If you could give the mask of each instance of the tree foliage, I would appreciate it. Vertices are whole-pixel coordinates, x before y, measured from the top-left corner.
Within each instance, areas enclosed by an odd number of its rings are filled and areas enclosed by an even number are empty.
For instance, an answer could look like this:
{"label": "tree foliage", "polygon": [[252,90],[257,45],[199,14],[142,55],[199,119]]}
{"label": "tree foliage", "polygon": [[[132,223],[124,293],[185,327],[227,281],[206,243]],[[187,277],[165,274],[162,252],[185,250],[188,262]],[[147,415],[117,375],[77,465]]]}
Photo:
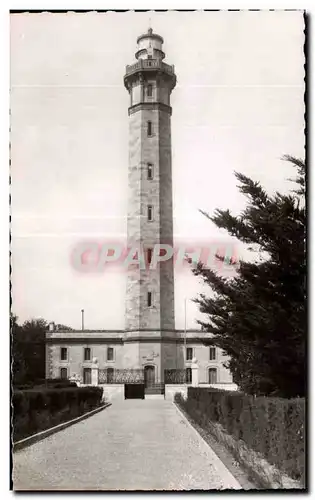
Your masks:
{"label": "tree foliage", "polygon": [[45,334],[48,327],[47,322],[42,319],[32,319],[23,323],[23,325],[18,325],[17,317],[11,313],[11,330],[12,352],[12,365],[13,383],[18,384],[31,383],[39,379],[45,379]]}
{"label": "tree foliage", "polygon": [[17,316],[11,313],[10,321],[11,333],[11,369],[13,377],[13,384],[23,383],[26,377],[26,362],[24,358],[20,340],[21,338],[21,326],[18,325],[18,320]]}
{"label": "tree foliage", "polygon": [[261,261],[240,261],[236,271],[236,277],[225,278],[200,263],[192,272],[197,276],[201,276],[214,292],[213,297],[200,295],[195,301],[199,306],[201,312],[207,314],[208,320],[200,323],[204,329],[213,335],[207,343],[218,346],[230,357],[228,364],[236,384],[247,393],[258,394],[274,394],[288,397],[305,395],[306,280],[306,217],[304,200],[305,192],[305,163],[301,160],[287,156],[283,158],[298,169],[295,181],[298,186],[291,194],[282,194],[268,195],[261,185],[240,173],[235,173],[241,191],[247,198],[248,202],[246,208],[240,216],[233,216],[229,210],[216,210],[213,216],[205,215],[217,226],[226,230],[240,241],[255,248],[267,257]]}
{"label": "tree foliage", "polygon": [[[17,316],[11,313],[11,334],[12,374],[13,384],[31,384],[37,380],[41,380],[45,378],[45,339],[48,328],[48,323],[42,318],[33,319],[26,321],[21,325],[19,325]],[[56,330],[73,331],[73,328],[62,324],[56,324]]]}

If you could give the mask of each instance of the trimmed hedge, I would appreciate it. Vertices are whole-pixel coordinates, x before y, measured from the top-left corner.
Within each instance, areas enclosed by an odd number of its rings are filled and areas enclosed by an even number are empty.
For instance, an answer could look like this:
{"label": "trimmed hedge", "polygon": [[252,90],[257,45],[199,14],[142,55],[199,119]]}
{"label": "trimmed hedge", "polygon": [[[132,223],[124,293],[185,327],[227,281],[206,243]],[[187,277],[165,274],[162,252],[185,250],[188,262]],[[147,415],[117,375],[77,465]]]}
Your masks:
{"label": "trimmed hedge", "polygon": [[21,384],[16,385],[14,388],[16,390],[22,390],[35,388],[42,387],[58,388],[69,387],[77,387],[77,384],[73,381],[71,381],[67,379],[55,378],[57,379],[39,379],[31,383]]}
{"label": "trimmed hedge", "polygon": [[101,404],[103,389],[100,387],[76,387],[67,385],[68,387],[59,388],[55,387],[41,387],[23,390],[14,390],[13,395],[13,436],[15,441],[49,428],[76,417],[95,408]]}
{"label": "trimmed hedge", "polygon": [[188,391],[187,400],[183,400],[178,394],[174,399],[202,426],[209,420],[215,423],[220,423],[227,432],[238,440],[243,440],[249,448],[262,454],[268,462],[272,464],[292,478],[304,481],[305,467],[305,400],[301,398],[293,399],[287,399],[268,397],[256,397],[237,392],[222,391],[212,388],[196,388],[190,387]]}

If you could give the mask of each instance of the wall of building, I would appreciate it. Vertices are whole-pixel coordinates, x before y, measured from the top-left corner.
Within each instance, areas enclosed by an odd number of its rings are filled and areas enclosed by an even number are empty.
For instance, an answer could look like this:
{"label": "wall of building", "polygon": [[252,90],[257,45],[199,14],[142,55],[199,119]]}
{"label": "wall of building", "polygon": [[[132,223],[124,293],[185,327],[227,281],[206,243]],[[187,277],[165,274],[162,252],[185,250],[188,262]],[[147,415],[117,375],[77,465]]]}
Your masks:
{"label": "wall of building", "polygon": [[[160,223],[160,238],[162,243],[167,244],[173,247],[173,214],[172,191],[172,168],[171,145],[171,120],[170,115],[162,110],[159,114],[159,135],[160,139],[159,144],[160,172]],[[175,329],[174,306],[174,266],[173,259],[169,259],[161,263],[160,268],[160,289],[161,311],[161,330]]]}
{"label": "wall of building", "polygon": [[[160,224],[159,215],[160,210],[159,203],[159,184],[158,111],[139,110],[129,116],[129,170],[128,219],[127,234],[129,246],[136,246],[142,243],[147,248],[159,243]],[[145,328],[160,328],[160,285],[159,274],[138,268],[129,270],[127,278],[126,301],[126,330],[135,330]],[[147,179],[147,163],[153,164],[154,173],[152,181]],[[153,205],[153,221],[147,221],[147,211],[148,205]],[[153,137],[147,138],[147,120],[152,122]],[[147,292],[152,291],[152,307],[147,307]]]}
{"label": "wall of building", "polygon": [[[141,240],[148,246],[154,247],[154,245],[161,243],[160,230],[161,225],[160,214],[160,190],[163,183],[160,174],[161,165],[159,155],[159,142],[160,138],[159,127],[159,117],[160,111],[156,110],[143,110],[139,112],[139,118],[142,124],[141,164],[145,166],[142,171],[141,194]],[[142,271],[140,277],[141,281],[140,288],[140,306],[141,328],[161,329],[161,304],[160,275],[159,268]],[[153,163],[154,174],[152,180],[147,179],[146,167],[147,163]],[[148,204],[153,206],[153,220],[148,222],[147,213]],[[152,137],[147,137],[147,122],[152,121]],[[149,290],[152,294],[152,307],[147,307],[147,294]]]}
{"label": "wall of building", "polygon": [[125,387],[124,389],[124,384],[105,384],[100,386],[103,388],[103,401],[111,401],[109,402],[115,401],[119,401],[124,400],[124,393]]}
{"label": "wall of building", "polygon": [[[162,353],[162,368],[163,375],[165,370],[176,369],[184,369],[184,350],[178,343],[172,342],[163,342],[161,347]],[[172,335],[173,337],[177,336],[176,331]]]}
{"label": "wall of building", "polygon": [[[173,245],[173,232],[172,183],[170,127],[170,116],[166,111],[142,109],[129,116],[129,132],[130,136],[129,145],[129,189],[128,212],[128,244],[132,246],[142,242],[146,248],[154,248],[155,244],[165,243]],[[173,261],[169,260],[156,269],[134,269],[129,271],[127,279],[126,314],[126,329],[174,329],[174,286]],[[152,163],[154,172],[152,181],[147,179],[147,163]],[[148,205],[153,205],[153,221],[147,221],[147,213]],[[152,121],[152,137],[147,137],[147,121]],[[147,296],[149,290],[152,294],[152,307],[147,307]]]}
{"label": "wall of building", "polygon": [[[193,358],[196,358],[199,367],[198,374],[199,383],[208,384],[209,382],[209,377],[208,372],[209,368],[217,368],[217,383],[232,383],[233,381],[232,377],[229,370],[222,365],[229,359],[222,353],[221,349],[216,348],[216,360],[210,360],[209,347],[196,343],[188,342],[186,347],[190,347],[193,348]],[[190,367],[191,361],[186,360],[185,365],[186,367]],[[184,350],[184,346],[182,346],[183,352]]]}
{"label": "wall of building", "polygon": [[[157,85],[157,79],[152,79],[148,76],[141,84],[139,80],[132,85],[130,92],[131,106],[139,104],[143,102],[157,102],[170,106],[170,94],[169,85],[167,81],[160,77]],[[150,83],[152,86],[152,95],[148,96],[147,87]]]}
{"label": "wall of building", "polygon": [[[82,332],[48,332],[49,341],[46,345],[46,378],[60,378],[60,368],[67,368],[69,377],[76,375],[83,376],[83,368],[90,368],[93,358],[97,357],[99,369],[110,367],[118,369],[127,368],[142,368],[147,365],[155,365],[156,382],[164,381],[164,369],[183,369],[191,366],[191,361],[186,360],[185,344],[183,343],[164,341],[159,338],[161,332],[157,331],[140,332],[147,337],[157,337],[155,341],[146,342],[142,341],[137,342],[125,340],[125,344],[121,343],[122,334],[116,332],[88,333]],[[208,368],[217,368],[217,384],[230,384],[234,382],[228,369],[224,367],[224,363],[229,359],[216,347],[216,358],[210,361],[209,348],[196,341],[201,332],[195,332],[196,342],[191,338],[194,334],[190,331],[186,343],[186,348],[193,348],[192,358],[196,358],[198,366],[198,378],[200,384],[209,384]],[[84,347],[91,347],[91,361],[84,361]],[[112,347],[114,351],[114,361],[107,361],[107,347]],[[66,347],[68,351],[68,357],[66,361],[61,361],[61,347]],[[178,330],[167,334],[173,337],[182,338],[183,333]],[[89,336],[98,338],[103,337],[103,342],[89,340]],[[77,340],[72,342],[71,337]]]}
{"label": "wall of building", "polygon": [[123,352],[123,368],[127,369],[133,367],[131,368],[139,369],[140,367],[140,359],[139,344],[131,342],[127,344],[124,344],[129,347],[124,347]]}
{"label": "wall of building", "polygon": [[137,84],[132,86],[131,93],[131,101],[132,105],[138,104],[141,100],[142,95],[141,93],[142,91],[140,83]]}
{"label": "wall of building", "polygon": [[[50,344],[47,346],[49,353],[47,360],[47,373],[50,378],[60,378],[60,368],[67,368],[68,372],[68,377],[72,377],[76,375],[83,376],[83,368],[92,368],[92,361],[95,356],[98,361],[98,365],[100,369],[109,367],[118,368],[123,368],[123,360],[124,350],[122,345],[108,344],[93,344],[89,343],[75,344],[71,344],[71,339],[69,339],[69,343],[55,344]],[[91,350],[91,361],[84,361],[84,348],[88,346]],[[107,361],[107,348],[111,346],[114,350],[114,361]],[[68,356],[66,361],[61,360],[61,347],[66,347]]]}

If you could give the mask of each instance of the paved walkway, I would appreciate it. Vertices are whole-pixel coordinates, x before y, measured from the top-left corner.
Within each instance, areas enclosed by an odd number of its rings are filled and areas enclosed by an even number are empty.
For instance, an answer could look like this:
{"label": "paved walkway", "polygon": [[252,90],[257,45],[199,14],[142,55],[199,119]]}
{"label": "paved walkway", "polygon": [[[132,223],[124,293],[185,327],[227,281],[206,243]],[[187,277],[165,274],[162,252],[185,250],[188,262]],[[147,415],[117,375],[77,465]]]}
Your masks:
{"label": "paved walkway", "polygon": [[110,407],[87,419],[53,435],[23,450],[17,451],[13,457],[13,478],[15,490],[137,490],[241,489],[240,485],[215,454],[178,411],[172,402],[161,400],[128,400],[115,403]]}

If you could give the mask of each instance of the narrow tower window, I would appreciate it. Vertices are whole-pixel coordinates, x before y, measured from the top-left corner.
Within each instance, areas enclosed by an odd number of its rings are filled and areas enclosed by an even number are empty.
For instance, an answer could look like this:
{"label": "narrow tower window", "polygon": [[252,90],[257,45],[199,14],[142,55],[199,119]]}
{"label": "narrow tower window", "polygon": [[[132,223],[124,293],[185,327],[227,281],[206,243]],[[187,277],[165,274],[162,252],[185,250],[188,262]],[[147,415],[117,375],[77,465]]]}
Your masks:
{"label": "narrow tower window", "polygon": [[147,176],[148,180],[152,180],[153,178],[153,165],[150,163],[148,163],[147,168]]}
{"label": "narrow tower window", "polygon": [[151,205],[148,206],[148,211],[147,215],[148,217],[148,221],[153,221],[153,206]]}
{"label": "narrow tower window", "polygon": [[152,84],[148,84],[147,87],[147,95],[148,97],[152,97]]}
{"label": "narrow tower window", "polygon": [[147,134],[148,136],[152,136],[152,123],[153,122],[149,121],[147,123]]}
{"label": "narrow tower window", "polygon": [[147,258],[148,264],[151,264],[152,258],[152,254],[153,250],[152,248],[148,248],[147,253]]}
{"label": "narrow tower window", "polygon": [[152,305],[152,292],[148,292],[147,297],[147,301],[148,307],[151,307]]}

